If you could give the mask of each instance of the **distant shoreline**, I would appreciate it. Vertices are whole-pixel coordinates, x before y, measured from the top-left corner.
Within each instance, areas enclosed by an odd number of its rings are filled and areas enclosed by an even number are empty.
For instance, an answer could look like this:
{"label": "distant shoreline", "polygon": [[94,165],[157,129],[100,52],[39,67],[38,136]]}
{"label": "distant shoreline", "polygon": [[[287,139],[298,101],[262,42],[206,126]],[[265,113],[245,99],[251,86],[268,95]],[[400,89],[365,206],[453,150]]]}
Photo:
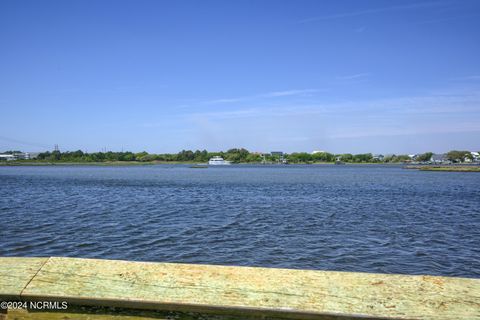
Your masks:
{"label": "distant shoreline", "polygon": [[[12,161],[8,162],[0,162],[0,166],[6,167],[25,166],[137,166],[160,165],[178,165],[182,164],[187,165],[194,165],[196,164],[207,165],[207,162],[185,161],[147,161],[143,162],[137,161],[116,161],[94,162],[64,162],[30,161]],[[307,166],[311,165],[315,166],[330,165],[335,165],[335,162],[324,162],[302,163],[283,164],[254,162],[239,162],[232,165],[260,165],[283,166]],[[405,164],[400,162],[390,163],[366,162],[362,163],[343,163],[342,166],[374,165],[383,166],[396,166],[403,165]]]}
{"label": "distant shoreline", "polygon": [[161,164],[194,164],[197,162],[183,162],[173,161],[169,162],[163,161],[150,161],[146,162],[132,161],[116,161],[94,162],[52,162],[30,161],[14,161],[10,162],[0,162],[0,166],[70,166],[68,165],[77,166],[131,166],[139,166]]}
{"label": "distant shoreline", "polygon": [[[14,161],[0,161],[0,167],[31,166],[33,167],[38,166],[106,166],[116,167],[127,166],[171,165],[198,165],[208,165],[208,162],[194,161],[163,161],[159,160],[149,161],[104,161],[82,162],[74,161],[70,162],[66,161],[54,161],[22,160],[18,160]],[[340,167],[345,166],[371,165],[384,166],[403,166],[404,169],[414,169],[422,171],[467,172],[480,172],[480,165],[473,164],[469,165],[463,164],[437,165],[414,165],[403,162],[390,162],[386,163],[372,162],[343,162]],[[237,162],[232,165],[259,165],[282,166],[310,166],[335,165],[335,162],[308,162],[283,164],[274,162],[265,163],[259,162]]]}

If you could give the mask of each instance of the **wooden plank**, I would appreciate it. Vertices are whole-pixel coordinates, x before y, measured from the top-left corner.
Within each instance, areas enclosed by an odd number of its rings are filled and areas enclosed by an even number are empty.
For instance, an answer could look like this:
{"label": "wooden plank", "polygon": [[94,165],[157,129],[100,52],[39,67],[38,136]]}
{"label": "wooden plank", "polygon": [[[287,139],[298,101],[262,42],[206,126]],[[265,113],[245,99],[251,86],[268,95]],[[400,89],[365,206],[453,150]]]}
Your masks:
{"label": "wooden plank", "polygon": [[331,319],[364,317],[375,319],[480,319],[480,279],[421,276],[394,275],[359,273],[262,268],[135,262],[88,259],[50,258],[23,292],[23,299],[50,299],[60,301],[67,301],[77,304],[119,306],[136,308],[260,315],[267,315],[308,319]]}
{"label": "wooden plank", "polygon": [[49,258],[35,258],[13,257],[7,258],[0,258],[0,300],[10,300],[19,299],[21,292],[31,280],[42,266]]}

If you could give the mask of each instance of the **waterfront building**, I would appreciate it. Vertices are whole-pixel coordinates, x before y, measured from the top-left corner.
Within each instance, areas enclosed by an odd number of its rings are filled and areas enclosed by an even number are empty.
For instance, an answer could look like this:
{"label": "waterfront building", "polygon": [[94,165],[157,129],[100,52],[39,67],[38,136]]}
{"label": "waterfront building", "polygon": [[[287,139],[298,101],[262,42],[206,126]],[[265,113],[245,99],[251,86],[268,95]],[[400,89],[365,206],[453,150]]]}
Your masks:
{"label": "waterfront building", "polygon": [[473,162],[480,162],[480,153],[478,152],[470,152],[473,158]]}
{"label": "waterfront building", "polygon": [[14,155],[10,154],[0,154],[0,160],[7,161],[17,160],[16,159],[16,157]]}
{"label": "waterfront building", "polygon": [[13,155],[17,158],[15,159],[22,160],[27,160],[31,159],[31,157],[29,153],[27,152],[23,152],[25,153],[17,153]]}
{"label": "waterfront building", "polygon": [[449,164],[452,162],[448,159],[446,154],[433,154],[430,161],[431,162],[434,164]]}
{"label": "waterfront building", "polygon": [[31,157],[30,153],[25,153],[21,152],[23,153],[16,153],[10,154],[12,153],[4,154],[0,154],[0,160],[12,161],[13,160],[27,160],[31,159]]}

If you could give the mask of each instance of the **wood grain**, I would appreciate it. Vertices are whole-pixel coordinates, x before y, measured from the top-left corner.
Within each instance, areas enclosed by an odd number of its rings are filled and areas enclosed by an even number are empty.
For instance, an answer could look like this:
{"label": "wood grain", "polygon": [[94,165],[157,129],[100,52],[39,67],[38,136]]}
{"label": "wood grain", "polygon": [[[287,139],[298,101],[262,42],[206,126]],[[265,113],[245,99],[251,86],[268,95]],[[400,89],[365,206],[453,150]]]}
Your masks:
{"label": "wood grain", "polygon": [[[28,284],[21,294],[22,300],[38,300],[67,301],[72,305],[111,306],[116,307],[208,313],[224,315],[248,315],[254,317],[270,317],[312,319],[354,319],[358,318],[383,319],[480,319],[480,279],[427,276],[396,275],[304,270],[182,264],[67,258],[49,258],[31,281],[26,281],[41,264],[42,260],[9,260],[13,258],[0,258],[0,270],[11,269],[9,281],[0,280],[0,293],[19,293],[23,285]],[[15,284],[15,279],[22,283]]]}
{"label": "wood grain", "polygon": [[0,300],[18,300],[22,291],[42,266],[46,262],[48,258],[34,258],[12,257],[10,258],[0,258]]}

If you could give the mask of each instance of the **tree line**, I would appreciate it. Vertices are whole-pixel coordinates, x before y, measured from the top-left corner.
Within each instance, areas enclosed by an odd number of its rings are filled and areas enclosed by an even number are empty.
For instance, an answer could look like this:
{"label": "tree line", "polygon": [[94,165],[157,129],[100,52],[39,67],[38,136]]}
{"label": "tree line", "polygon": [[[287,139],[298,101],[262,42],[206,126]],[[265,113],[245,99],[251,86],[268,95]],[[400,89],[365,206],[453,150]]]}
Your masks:
{"label": "tree line", "polygon": [[[211,158],[215,156],[220,156],[227,160],[238,163],[278,162],[282,160],[286,160],[290,163],[308,163],[331,162],[339,161],[350,163],[395,163],[411,161],[411,157],[407,155],[401,155],[375,156],[371,153],[355,154],[346,153],[344,154],[335,154],[327,152],[308,153],[304,152],[296,152],[282,155],[274,154],[264,154],[251,152],[243,148],[234,148],[224,152],[210,152],[206,150],[183,150],[177,153],[154,154],[145,152],[134,153],[129,151],[123,152],[112,152],[114,151],[89,153],[79,150],[62,152],[57,150],[44,152],[40,153],[36,159],[41,161],[58,162],[102,162],[125,161],[152,162],[150,161],[173,162],[206,162]],[[447,153],[445,159],[454,162],[462,162],[467,158],[474,160],[469,151],[460,151],[454,150]],[[427,152],[416,156],[414,161],[423,162],[428,162],[432,158],[433,152]]]}
{"label": "tree line", "polygon": [[[36,160],[50,162],[107,162],[126,161],[149,162],[155,161],[164,162],[206,162],[211,158],[215,156],[220,156],[227,160],[238,163],[278,162],[285,160],[291,163],[309,163],[332,162],[339,161],[349,163],[398,163],[412,161],[410,156],[404,155],[375,156],[371,153],[355,154],[346,153],[344,154],[335,154],[327,152],[308,153],[304,152],[296,152],[282,155],[276,154],[264,154],[251,152],[244,148],[234,148],[224,152],[210,152],[206,150],[183,150],[177,153],[154,154],[145,152],[134,153],[129,151],[123,152],[112,152],[114,151],[86,153],[80,150],[62,152],[57,150],[39,153]],[[445,159],[454,162],[463,162],[467,159],[474,160],[472,154],[468,151],[463,151],[453,150],[445,154]],[[413,161],[422,162],[427,162],[431,160],[433,152],[426,152],[415,157]],[[8,151],[4,154],[16,154],[21,153],[20,151]]]}
{"label": "tree line", "polygon": [[[282,160],[286,160],[291,163],[301,163],[332,162],[337,161],[361,163],[372,162],[376,161],[372,154],[340,154],[338,155],[326,152],[312,154],[303,152],[280,155],[253,153],[243,148],[234,148],[224,152],[209,152],[206,150],[199,151],[183,150],[175,154],[151,154],[144,151],[139,153],[128,152],[104,152],[86,153],[80,150],[71,152],[49,151],[41,153],[37,156],[38,160],[48,161],[71,162],[101,162],[124,161],[131,161],[148,162],[152,161],[173,162],[206,162],[211,158],[215,156],[220,156],[226,160],[236,163],[256,163],[264,161],[269,162],[278,162]],[[386,162],[397,162],[402,160],[406,160],[409,156],[393,156]]]}
{"label": "tree line", "polygon": [[80,150],[71,152],[49,151],[41,153],[37,156],[37,160],[48,161],[73,162],[101,162],[124,161],[131,161],[148,162],[152,161],[173,162],[206,162],[214,156],[220,156],[235,163],[246,162],[259,162],[263,159],[261,154],[251,153],[247,150],[242,148],[240,149],[231,149],[226,152],[209,152],[206,150],[198,150],[194,151],[190,150],[183,150],[175,154],[157,154],[147,153],[146,151],[135,153],[129,151],[123,152],[101,152],[87,153]]}

